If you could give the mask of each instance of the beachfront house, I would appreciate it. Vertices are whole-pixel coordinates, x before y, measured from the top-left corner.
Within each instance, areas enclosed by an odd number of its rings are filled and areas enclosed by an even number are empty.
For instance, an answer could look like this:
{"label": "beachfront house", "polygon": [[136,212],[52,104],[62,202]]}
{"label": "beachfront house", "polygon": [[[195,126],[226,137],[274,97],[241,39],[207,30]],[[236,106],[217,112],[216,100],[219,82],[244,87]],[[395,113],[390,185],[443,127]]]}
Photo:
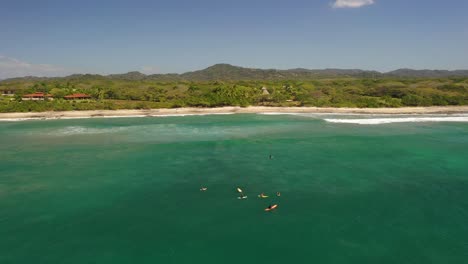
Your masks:
{"label": "beachfront house", "polygon": [[5,90],[1,90],[1,95],[4,96],[14,96],[15,93],[14,90],[8,89],[3,89]]}
{"label": "beachfront house", "polygon": [[86,94],[80,93],[76,93],[78,94],[73,94],[65,96],[64,97],[65,100],[86,100],[91,99],[91,96]]}
{"label": "beachfront house", "polygon": [[25,101],[42,101],[46,99],[51,100],[53,100],[53,95],[49,94],[47,94],[40,92],[36,92],[32,94],[26,94],[22,96],[22,100]]}

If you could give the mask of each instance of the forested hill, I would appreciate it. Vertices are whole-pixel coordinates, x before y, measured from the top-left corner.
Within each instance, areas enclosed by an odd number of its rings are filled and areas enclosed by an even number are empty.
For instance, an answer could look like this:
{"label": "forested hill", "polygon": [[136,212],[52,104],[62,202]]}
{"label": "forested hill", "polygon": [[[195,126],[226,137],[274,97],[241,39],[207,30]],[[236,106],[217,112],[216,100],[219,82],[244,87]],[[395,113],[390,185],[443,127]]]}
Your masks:
{"label": "forested hill", "polygon": [[[458,70],[454,71],[442,70],[423,70],[401,69],[385,73],[355,69],[330,69],[312,70],[299,68],[287,70],[246,68],[225,64],[217,64],[205,69],[181,74],[157,74],[147,75],[136,71],[123,74],[113,74],[105,76],[93,74],[76,74],[62,78],[65,79],[100,79],[140,81],[140,80],[167,81],[213,81],[217,80],[230,81],[253,80],[307,80],[321,78],[339,78],[344,77],[367,78],[431,78],[464,77],[468,77],[468,70]],[[26,77],[3,80],[7,81],[17,80],[35,81],[52,78]]]}

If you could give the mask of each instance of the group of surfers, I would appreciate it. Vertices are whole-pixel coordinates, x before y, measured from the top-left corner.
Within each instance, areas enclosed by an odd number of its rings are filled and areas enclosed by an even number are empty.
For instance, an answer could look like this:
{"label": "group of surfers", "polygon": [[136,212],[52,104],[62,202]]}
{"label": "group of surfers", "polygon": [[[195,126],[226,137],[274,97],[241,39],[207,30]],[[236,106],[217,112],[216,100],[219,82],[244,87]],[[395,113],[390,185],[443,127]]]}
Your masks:
{"label": "group of surfers", "polygon": [[[247,199],[247,195],[244,194],[243,190],[238,187],[236,190],[240,193],[240,197],[239,195],[238,199]],[[265,207],[265,211],[270,211],[274,210],[279,206],[276,204],[272,205],[269,205],[266,209]],[[264,193],[262,193],[258,195],[258,197],[264,199],[270,197]],[[201,186],[200,191],[204,192],[208,190],[208,188],[206,187],[202,187]],[[276,194],[277,197],[280,197],[282,193],[278,192]]]}
{"label": "group of surfers", "polygon": [[[247,199],[247,195],[244,194],[242,188],[241,190],[238,186],[236,191],[240,193],[240,197],[239,195],[238,199]],[[265,207],[265,211],[270,211],[274,210],[279,206],[276,204],[272,205],[270,204],[266,209]],[[258,195],[259,198],[267,198],[270,196],[268,196],[263,193],[259,194],[261,195]],[[199,189],[203,192],[207,191],[208,188],[207,187],[203,187]],[[274,157],[270,153],[269,158],[271,161]],[[282,193],[278,192],[276,194],[277,197],[280,197]]]}

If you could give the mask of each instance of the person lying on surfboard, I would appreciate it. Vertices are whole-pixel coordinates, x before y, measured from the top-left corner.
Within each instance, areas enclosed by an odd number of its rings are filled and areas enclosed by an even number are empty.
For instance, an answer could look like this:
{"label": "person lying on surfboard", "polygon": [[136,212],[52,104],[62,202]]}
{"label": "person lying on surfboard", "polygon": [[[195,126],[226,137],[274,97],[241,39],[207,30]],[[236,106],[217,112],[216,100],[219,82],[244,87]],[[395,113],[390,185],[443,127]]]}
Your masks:
{"label": "person lying on surfboard", "polygon": [[265,207],[265,211],[271,211],[275,210],[278,206],[277,204],[273,205],[269,205],[266,209]]}
{"label": "person lying on surfboard", "polygon": [[259,196],[258,194],[258,197],[263,198],[268,198],[268,196],[263,193],[262,192]]}

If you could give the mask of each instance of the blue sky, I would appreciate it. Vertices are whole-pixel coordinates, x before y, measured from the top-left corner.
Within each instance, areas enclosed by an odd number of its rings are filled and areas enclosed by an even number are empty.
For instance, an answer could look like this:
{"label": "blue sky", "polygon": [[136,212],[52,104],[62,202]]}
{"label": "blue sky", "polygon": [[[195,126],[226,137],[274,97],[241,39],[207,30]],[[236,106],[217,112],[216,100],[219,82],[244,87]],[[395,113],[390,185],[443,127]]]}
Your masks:
{"label": "blue sky", "polygon": [[201,69],[216,63],[227,63],[248,67],[271,68],[357,68],[387,71],[399,68],[434,69],[468,69],[468,0],[281,0],[196,0],[135,0],[131,1],[115,0],[0,0],[0,78],[34,74],[47,76],[64,75],[73,72],[106,73],[121,73],[136,70],[148,73],[182,72]]}

